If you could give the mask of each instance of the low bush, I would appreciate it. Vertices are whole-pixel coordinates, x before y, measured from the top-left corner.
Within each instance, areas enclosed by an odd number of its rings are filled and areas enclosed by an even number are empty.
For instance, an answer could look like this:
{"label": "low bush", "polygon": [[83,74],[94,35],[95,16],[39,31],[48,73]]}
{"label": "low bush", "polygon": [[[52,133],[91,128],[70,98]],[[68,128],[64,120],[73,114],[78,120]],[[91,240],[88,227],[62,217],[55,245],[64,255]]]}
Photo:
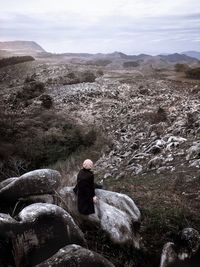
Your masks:
{"label": "low bush", "polygon": [[190,67],[186,64],[177,63],[177,65],[176,63],[174,67],[176,72],[184,72],[190,69]]}
{"label": "low bush", "polygon": [[190,69],[185,72],[187,77],[193,79],[200,79],[200,68],[193,68],[195,69]]}
{"label": "low bush", "polygon": [[0,68],[11,65],[15,65],[16,64],[30,61],[34,61],[35,59],[31,56],[18,56],[16,57],[12,57],[0,59]]}
{"label": "low bush", "polygon": [[[70,72],[66,75],[65,76],[61,76],[57,78],[53,82],[62,83],[64,85],[74,84],[86,82],[90,83],[95,82],[96,77],[97,79],[98,74],[89,70],[85,70],[87,71],[82,71]],[[52,83],[52,81],[50,82]]]}
{"label": "low bush", "polygon": [[78,150],[84,150],[91,146],[96,142],[97,134],[95,129],[88,130],[84,127],[76,124],[75,120],[58,113],[51,109],[46,110],[42,109],[38,110],[31,114],[6,113],[2,108],[0,111],[0,135],[1,139],[0,160],[0,177],[1,179],[21,174],[27,171],[45,166],[51,165],[60,160],[66,160],[70,155]]}
{"label": "low bush", "polygon": [[88,65],[103,66],[102,67],[109,65],[111,62],[112,64],[112,61],[105,59],[98,59],[100,60],[96,59],[98,60],[92,60],[87,62],[87,66]]}
{"label": "low bush", "polygon": [[85,72],[81,73],[80,78],[81,82],[87,82],[92,83],[90,82],[95,82],[96,77],[94,73],[88,70],[89,71],[83,71]]}
{"label": "low bush", "polygon": [[136,61],[128,61],[123,63],[123,67],[126,68],[138,67],[139,65],[140,64]]}
{"label": "low bush", "polygon": [[142,114],[142,118],[147,121],[149,121],[150,124],[158,124],[158,123],[167,121],[167,112],[161,107],[159,107],[155,112],[151,111],[153,112],[146,112]]}
{"label": "low bush", "polygon": [[53,105],[53,100],[51,96],[47,94],[42,94],[44,95],[41,95],[40,99],[42,102],[41,106],[42,104],[42,108],[43,107],[47,109],[50,109]]}
{"label": "low bush", "polygon": [[[12,96],[10,100],[12,103],[13,101],[14,106],[22,105],[23,104],[26,106],[30,104],[30,100],[31,100],[39,96],[45,92],[45,87],[44,83],[38,81],[32,80],[29,83],[26,79],[22,88],[22,89],[15,94],[15,97]],[[44,107],[48,106],[52,107],[52,103],[50,103],[50,98],[48,98],[48,100],[44,97],[45,98],[40,100],[42,100],[42,104]]]}

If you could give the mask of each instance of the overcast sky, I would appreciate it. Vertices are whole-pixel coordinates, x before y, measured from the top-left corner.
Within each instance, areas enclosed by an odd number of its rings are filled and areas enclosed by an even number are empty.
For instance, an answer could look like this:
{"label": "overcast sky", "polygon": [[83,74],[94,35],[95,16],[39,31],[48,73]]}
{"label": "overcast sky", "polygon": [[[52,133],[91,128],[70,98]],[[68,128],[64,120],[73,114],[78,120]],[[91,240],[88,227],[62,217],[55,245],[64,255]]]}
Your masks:
{"label": "overcast sky", "polygon": [[120,51],[129,54],[147,53],[152,54],[179,52],[190,50],[196,50],[200,51],[200,0],[71,0],[0,0],[0,41],[15,40],[34,40],[46,50],[52,52],[89,52],[91,53]]}

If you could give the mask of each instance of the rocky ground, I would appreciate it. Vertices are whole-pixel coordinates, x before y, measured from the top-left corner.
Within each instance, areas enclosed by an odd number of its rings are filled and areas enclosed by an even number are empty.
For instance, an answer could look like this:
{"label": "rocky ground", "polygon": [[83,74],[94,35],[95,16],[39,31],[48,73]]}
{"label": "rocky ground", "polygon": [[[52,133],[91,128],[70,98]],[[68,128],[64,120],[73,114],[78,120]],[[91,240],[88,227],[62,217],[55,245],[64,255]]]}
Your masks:
{"label": "rocky ground", "polygon": [[[82,125],[89,129],[95,129],[105,137],[106,142],[101,144],[98,148],[98,159],[95,165],[96,180],[106,188],[127,194],[133,198],[141,210],[143,219],[141,228],[142,244],[149,254],[153,255],[157,265],[161,249],[164,243],[171,240],[175,232],[184,227],[193,227],[200,231],[199,224],[200,220],[199,215],[200,181],[199,173],[200,161],[200,82],[191,80],[177,81],[168,79],[165,75],[158,73],[147,75],[141,71],[103,71],[96,67],[56,64],[52,62],[47,63],[41,60],[29,63],[18,64],[18,67],[14,66],[1,69],[0,77],[1,81],[1,99],[5,104],[8,111],[13,109],[12,95],[20,90],[26,77],[33,75],[37,81],[45,83],[45,91],[53,100],[53,109],[65,116],[69,115],[74,118],[78,125]],[[73,73],[80,77],[86,69],[94,73],[97,78],[94,82],[82,82],[72,84],[74,78]],[[27,106],[18,106],[20,112],[27,114],[41,106],[40,96],[36,96]],[[75,181],[66,178],[63,184],[70,185]]]}

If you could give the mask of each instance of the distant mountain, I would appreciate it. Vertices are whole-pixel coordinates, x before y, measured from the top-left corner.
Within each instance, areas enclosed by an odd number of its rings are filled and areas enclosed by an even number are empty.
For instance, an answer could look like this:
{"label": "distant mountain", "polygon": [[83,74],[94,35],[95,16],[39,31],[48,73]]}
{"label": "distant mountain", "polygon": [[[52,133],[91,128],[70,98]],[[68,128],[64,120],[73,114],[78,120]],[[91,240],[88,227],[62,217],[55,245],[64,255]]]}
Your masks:
{"label": "distant mountain", "polygon": [[197,59],[200,60],[200,52],[194,51],[188,51],[180,53],[183,54]]}
{"label": "distant mountain", "polygon": [[112,52],[114,53],[102,54],[96,54],[96,56],[99,55],[99,56],[103,56],[108,58],[118,60],[116,59],[123,60],[136,60],[143,59],[148,57],[152,57],[151,56],[146,54],[132,55],[128,55],[121,52]]}
{"label": "distant mountain", "polygon": [[0,50],[3,50],[8,52],[14,55],[34,55],[38,53],[45,52],[45,50],[39,45],[35,42],[31,41],[9,41],[7,42],[0,42]]}
{"label": "distant mountain", "polygon": [[171,54],[162,54],[157,56],[153,56],[145,54],[133,55],[128,55],[124,53],[117,51],[110,53],[98,53],[94,54],[86,53],[67,53],[69,52],[59,54],[46,52],[40,45],[33,41],[12,41],[8,42],[0,42],[0,58],[15,56],[32,56],[35,58],[41,58],[45,59],[57,60],[64,63],[69,62],[73,64],[77,64],[90,65],[100,66],[112,69],[135,68],[145,68],[149,70],[163,68],[173,67],[174,64],[178,63],[182,63],[187,64],[191,66],[199,66],[200,62],[197,58],[200,58],[200,52],[193,51],[185,52],[181,54],[177,53]]}
{"label": "distant mountain", "polygon": [[197,59],[190,56],[188,56],[184,54],[174,53],[175,54],[163,55],[159,55],[160,58],[169,62],[172,63],[182,62],[187,63],[189,64],[195,62],[193,61],[197,61]]}

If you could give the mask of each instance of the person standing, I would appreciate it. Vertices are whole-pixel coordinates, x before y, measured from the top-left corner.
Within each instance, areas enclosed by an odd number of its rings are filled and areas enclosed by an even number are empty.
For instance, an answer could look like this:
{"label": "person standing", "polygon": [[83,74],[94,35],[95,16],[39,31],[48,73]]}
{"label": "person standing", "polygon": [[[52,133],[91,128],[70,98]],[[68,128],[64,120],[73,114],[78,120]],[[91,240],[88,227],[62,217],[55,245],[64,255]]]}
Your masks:
{"label": "person standing", "polygon": [[77,183],[74,189],[74,191],[77,196],[78,211],[82,214],[87,215],[95,213],[94,203],[98,202],[97,201],[97,197],[95,196],[95,192],[94,175],[92,171],[93,166],[93,162],[89,159],[86,159],[83,163],[83,167],[79,172],[77,176]]}

